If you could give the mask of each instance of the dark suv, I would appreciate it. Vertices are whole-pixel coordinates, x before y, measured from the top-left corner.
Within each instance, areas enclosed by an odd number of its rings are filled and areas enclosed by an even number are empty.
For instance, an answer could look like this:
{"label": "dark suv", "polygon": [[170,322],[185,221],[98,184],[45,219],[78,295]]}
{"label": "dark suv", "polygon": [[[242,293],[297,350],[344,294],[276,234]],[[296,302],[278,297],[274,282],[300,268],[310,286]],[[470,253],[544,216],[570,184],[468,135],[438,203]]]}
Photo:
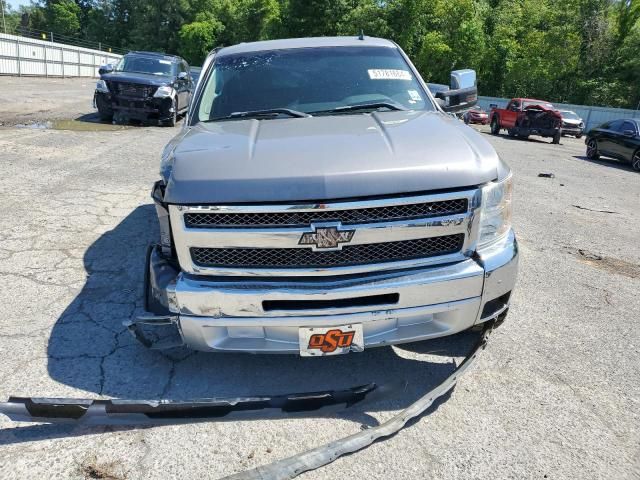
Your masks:
{"label": "dark suv", "polygon": [[145,121],[154,120],[164,125],[175,126],[178,114],[186,113],[194,85],[191,77],[189,66],[184,59],[177,56],[151,52],[129,52],[115,66],[105,65],[99,69],[101,79],[97,82],[94,98],[94,103],[102,120],[123,122],[132,119]]}

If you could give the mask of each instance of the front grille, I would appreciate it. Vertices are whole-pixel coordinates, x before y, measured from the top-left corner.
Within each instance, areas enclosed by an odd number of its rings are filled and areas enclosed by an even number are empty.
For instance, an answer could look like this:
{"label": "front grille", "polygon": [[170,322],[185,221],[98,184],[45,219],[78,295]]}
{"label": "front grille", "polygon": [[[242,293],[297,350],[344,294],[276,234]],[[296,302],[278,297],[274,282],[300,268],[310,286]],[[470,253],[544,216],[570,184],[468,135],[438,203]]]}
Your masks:
{"label": "front grille", "polygon": [[137,84],[133,83],[119,82],[110,82],[109,86],[110,90],[120,95],[136,98],[140,98],[142,99],[150,97],[155,93],[156,87],[148,85]]}
{"label": "front grille", "polygon": [[468,202],[466,198],[413,204],[345,210],[296,211],[271,213],[225,213],[221,212],[185,213],[184,218],[186,228],[257,228],[273,226],[281,227],[306,226],[314,222],[340,222],[344,225],[371,223],[387,221],[434,217],[466,213],[468,208]]}
{"label": "front grille", "polygon": [[193,262],[199,266],[225,268],[316,268],[349,266],[407,260],[455,253],[461,250],[464,240],[464,233],[444,236],[421,239],[383,243],[352,245],[343,246],[342,250],[324,251],[315,251],[305,248],[202,248],[192,247],[190,251]]}

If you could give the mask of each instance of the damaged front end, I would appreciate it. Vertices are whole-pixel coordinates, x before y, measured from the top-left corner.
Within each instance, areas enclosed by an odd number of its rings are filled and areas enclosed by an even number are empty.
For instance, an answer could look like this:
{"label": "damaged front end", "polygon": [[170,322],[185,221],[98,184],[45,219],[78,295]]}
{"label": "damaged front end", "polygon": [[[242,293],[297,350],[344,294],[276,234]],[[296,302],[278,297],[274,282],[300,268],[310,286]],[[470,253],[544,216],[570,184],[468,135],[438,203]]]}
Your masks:
{"label": "damaged front end", "polygon": [[541,105],[530,105],[525,108],[520,122],[519,129],[523,134],[530,135],[537,135],[545,137],[554,137],[560,135],[562,126],[562,119],[559,113],[554,110],[548,109]]}
{"label": "damaged front end", "polygon": [[154,184],[152,192],[152,198],[155,204],[160,230],[160,243],[151,245],[147,249],[145,266],[144,283],[144,308],[146,313],[139,316],[134,320],[128,320],[123,323],[137,340],[148,348],[161,349],[176,347],[183,345],[183,341],[180,329],[178,313],[178,306],[175,294],[176,280],[180,272],[171,239],[172,238],[167,205],[163,202],[165,182],[159,181]]}
{"label": "damaged front end", "polygon": [[[429,236],[451,234],[466,238],[468,247],[449,255],[396,263],[387,260],[337,268],[313,268],[291,263],[279,270],[249,266],[215,269],[203,268],[192,259],[195,251],[212,246],[230,262],[247,251],[256,253],[258,262],[278,251],[272,246],[288,247],[314,227],[281,226],[277,223],[256,227],[243,224],[218,228],[193,226],[190,222],[222,210],[226,220],[253,218],[251,213],[227,213],[240,207],[185,206],[165,203],[165,181],[155,183],[152,193],[160,226],[160,242],[147,250],[144,291],[145,313],[124,323],[138,341],[147,347],[156,349],[182,346],[204,351],[317,355],[318,351],[301,336],[317,328],[357,330],[363,339],[338,353],[431,339],[454,334],[495,319],[507,310],[517,274],[518,248],[514,233],[509,229],[494,242],[476,248],[480,221],[480,189],[425,197],[424,202],[447,201],[463,196],[463,210],[454,221],[445,216],[443,221],[429,220],[420,230],[383,223],[391,234]],[[334,208],[337,213],[351,212],[353,201],[337,207],[328,204],[307,214],[315,216]],[[379,236],[382,229],[358,225],[353,227],[361,235]],[[314,255],[306,246],[283,251]],[[284,206],[260,205],[249,209],[280,209]],[[376,208],[389,208],[378,204],[372,201]],[[395,205],[397,199],[384,200]]]}

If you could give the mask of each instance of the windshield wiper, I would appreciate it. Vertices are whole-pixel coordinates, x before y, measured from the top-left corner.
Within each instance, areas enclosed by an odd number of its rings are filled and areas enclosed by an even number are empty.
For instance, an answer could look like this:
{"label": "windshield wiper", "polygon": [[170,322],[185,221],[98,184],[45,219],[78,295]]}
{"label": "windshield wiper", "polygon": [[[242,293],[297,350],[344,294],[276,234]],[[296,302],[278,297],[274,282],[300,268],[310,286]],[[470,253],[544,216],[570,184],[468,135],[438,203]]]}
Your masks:
{"label": "windshield wiper", "polygon": [[280,115],[287,115],[291,117],[298,118],[310,117],[310,115],[304,112],[286,108],[275,108],[273,109],[268,109],[252,111],[234,112],[226,116],[212,118],[206,121],[214,121],[231,119],[248,118],[270,117]]}
{"label": "windshield wiper", "polygon": [[352,105],[348,105],[327,110],[312,112],[313,114],[326,113],[336,113],[349,112],[363,110],[376,110],[380,109],[385,108],[396,111],[402,111],[406,109],[394,103],[388,102],[377,102],[375,103],[360,104]]}

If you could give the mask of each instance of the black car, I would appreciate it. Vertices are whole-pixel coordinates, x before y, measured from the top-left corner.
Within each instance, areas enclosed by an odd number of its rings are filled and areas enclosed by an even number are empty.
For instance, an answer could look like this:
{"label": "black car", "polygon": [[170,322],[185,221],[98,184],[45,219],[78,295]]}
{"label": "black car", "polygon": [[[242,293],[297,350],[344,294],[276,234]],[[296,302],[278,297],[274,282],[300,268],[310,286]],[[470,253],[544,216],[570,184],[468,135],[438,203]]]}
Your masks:
{"label": "black car", "polygon": [[94,98],[94,103],[102,120],[110,121],[114,118],[119,121],[134,119],[145,121],[152,120],[168,126],[174,126],[177,120],[177,116],[187,111],[194,86],[189,67],[185,60],[177,56],[151,52],[129,52],[115,66],[107,65],[100,68],[100,79],[97,83]]}
{"label": "black car", "polygon": [[605,123],[589,131],[585,140],[587,147],[586,153],[588,158],[593,159],[598,159],[601,155],[618,159],[630,163],[634,170],[640,171],[640,120],[636,119],[621,119]]}

